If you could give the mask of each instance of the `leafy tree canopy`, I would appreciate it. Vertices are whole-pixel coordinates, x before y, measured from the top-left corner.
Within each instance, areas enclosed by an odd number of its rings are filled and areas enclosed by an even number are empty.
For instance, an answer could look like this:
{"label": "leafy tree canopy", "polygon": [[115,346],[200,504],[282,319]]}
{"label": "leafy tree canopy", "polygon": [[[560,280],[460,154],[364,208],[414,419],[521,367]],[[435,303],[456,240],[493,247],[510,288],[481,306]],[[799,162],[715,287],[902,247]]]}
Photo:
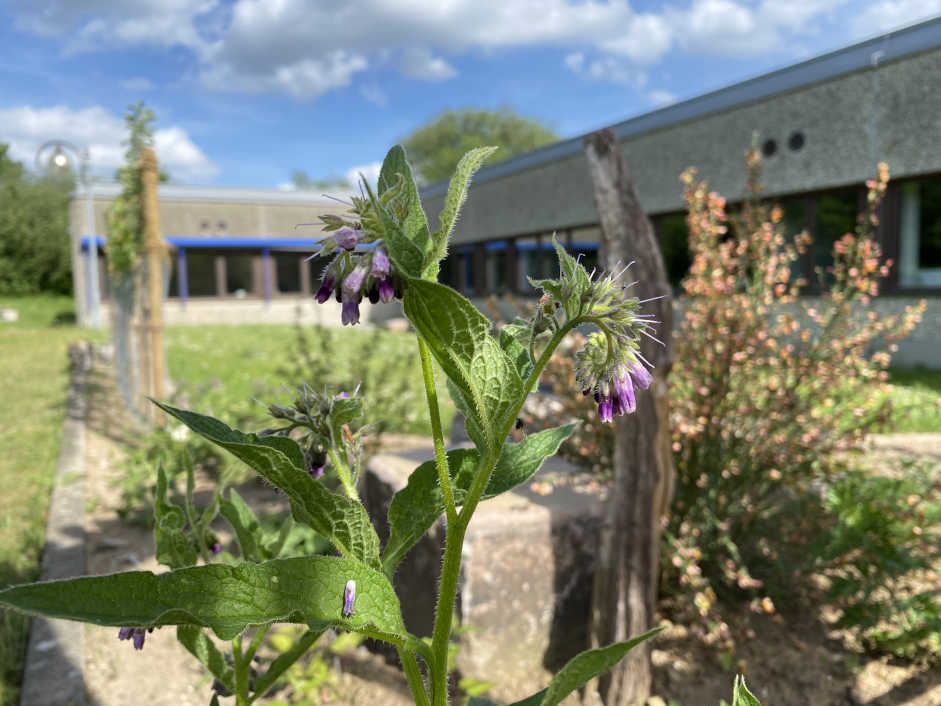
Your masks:
{"label": "leafy tree canopy", "polygon": [[347,190],[352,187],[347,178],[336,176],[318,179],[311,178],[306,171],[298,169],[293,171],[291,175],[291,182],[298,190],[334,190],[338,189]]}
{"label": "leafy tree canopy", "polygon": [[495,163],[557,141],[559,137],[548,127],[534,119],[519,115],[505,107],[497,111],[468,108],[456,110],[447,110],[410,134],[403,142],[412,166],[422,184],[430,184],[449,178],[462,156],[473,148],[491,145],[500,147],[489,161]]}
{"label": "leafy tree canopy", "polygon": [[0,294],[31,294],[45,291],[66,294],[71,292],[72,281],[68,229],[68,198],[73,185],[71,175],[40,177],[32,176],[21,163],[9,158],[7,144],[0,144]]}

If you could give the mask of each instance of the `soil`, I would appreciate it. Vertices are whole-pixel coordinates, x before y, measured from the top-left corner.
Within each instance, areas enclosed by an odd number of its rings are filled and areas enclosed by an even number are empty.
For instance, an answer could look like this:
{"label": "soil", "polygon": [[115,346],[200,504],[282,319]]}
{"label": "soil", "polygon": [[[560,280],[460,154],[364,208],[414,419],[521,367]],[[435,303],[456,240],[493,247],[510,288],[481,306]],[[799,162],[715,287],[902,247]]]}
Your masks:
{"label": "soil", "polygon": [[[664,621],[666,629],[653,645],[654,693],[650,705],[715,706],[723,699],[730,701],[734,673],[741,670],[764,706],[941,706],[941,667],[903,662],[853,651],[821,621],[814,606],[807,606],[805,611],[785,618],[744,613],[731,621],[742,660],[725,670],[716,651],[691,636],[685,626]],[[91,376],[86,443],[86,492],[87,572],[97,574],[136,569],[162,572],[153,555],[153,536],[149,529],[119,519],[121,463],[124,445],[139,432],[124,413],[106,370],[99,365]],[[98,706],[123,706],[128,703],[180,705],[205,705],[211,698],[211,678],[176,641],[174,630],[165,628],[148,635],[142,652],[117,639],[117,628],[87,627],[85,669],[88,703]],[[411,703],[406,684],[398,669],[363,647],[334,658],[332,681],[300,702],[288,687],[259,702],[316,703],[404,706]],[[878,436],[873,443],[873,458],[887,462],[903,453],[941,461],[941,435]],[[276,510],[279,501],[266,487],[254,482],[238,489],[250,504]],[[390,439],[385,452],[411,445],[409,439]],[[207,492],[208,481],[201,478],[196,491]],[[217,532],[226,541],[221,524]]]}

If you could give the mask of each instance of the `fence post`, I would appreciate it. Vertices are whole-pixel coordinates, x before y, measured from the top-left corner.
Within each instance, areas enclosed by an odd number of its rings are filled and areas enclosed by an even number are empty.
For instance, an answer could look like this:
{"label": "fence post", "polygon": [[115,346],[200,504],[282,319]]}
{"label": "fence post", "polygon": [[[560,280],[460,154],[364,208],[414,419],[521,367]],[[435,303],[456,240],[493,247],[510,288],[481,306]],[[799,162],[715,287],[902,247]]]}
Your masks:
{"label": "fence post", "polygon": [[[157,158],[152,148],[143,148],[141,154],[142,211],[145,231],[145,241],[144,248],[147,289],[145,294],[147,317],[145,325],[147,343],[148,375],[142,382],[147,395],[155,399],[163,399],[165,372],[162,307],[163,299],[163,261],[166,256],[167,249],[160,232],[157,189],[158,177]],[[158,414],[153,406],[148,405],[149,415],[159,426],[162,422],[163,415]]]}

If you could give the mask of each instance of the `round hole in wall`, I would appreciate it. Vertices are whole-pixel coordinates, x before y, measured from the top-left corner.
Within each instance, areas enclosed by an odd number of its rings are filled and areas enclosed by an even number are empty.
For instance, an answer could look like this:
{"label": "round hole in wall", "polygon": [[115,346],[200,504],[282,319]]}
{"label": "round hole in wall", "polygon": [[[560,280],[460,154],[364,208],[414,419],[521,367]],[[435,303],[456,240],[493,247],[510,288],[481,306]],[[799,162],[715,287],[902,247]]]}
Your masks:
{"label": "round hole in wall", "polygon": [[788,147],[793,151],[798,151],[805,145],[805,138],[803,133],[799,131],[793,131],[788,138]]}
{"label": "round hole in wall", "polygon": [[767,158],[771,157],[776,153],[777,149],[777,145],[775,139],[768,139],[763,143],[761,148],[763,156]]}
{"label": "round hole in wall", "polygon": [[211,223],[207,220],[203,220],[200,224],[200,229],[204,231],[209,229]]}
{"label": "round hole in wall", "polygon": [[224,221],[219,220],[217,224],[217,229],[221,231],[226,229],[228,224]]}

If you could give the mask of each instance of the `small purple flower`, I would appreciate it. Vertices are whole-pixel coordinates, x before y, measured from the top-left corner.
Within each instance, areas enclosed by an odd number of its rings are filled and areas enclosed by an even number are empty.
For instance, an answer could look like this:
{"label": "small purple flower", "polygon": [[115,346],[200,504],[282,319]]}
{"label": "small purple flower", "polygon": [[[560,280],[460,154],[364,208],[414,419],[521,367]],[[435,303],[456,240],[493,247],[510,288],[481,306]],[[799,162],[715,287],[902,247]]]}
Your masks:
{"label": "small purple flower", "polygon": [[371,274],[376,277],[381,279],[387,277],[391,270],[391,264],[386,249],[380,245],[375,251],[372,259],[371,270]]}
{"label": "small purple flower", "polygon": [[332,274],[328,274],[323,280],[321,286],[316,295],[317,302],[322,304],[328,300],[336,287],[336,279]]}
{"label": "small purple flower", "polygon": [[635,387],[645,390],[653,383],[653,378],[649,371],[639,362],[637,362],[629,366],[629,375]]}
{"label": "small purple flower", "polygon": [[221,552],[222,548],[221,544],[218,542],[214,542],[210,548],[213,555],[217,555]]}
{"label": "small purple flower", "polygon": [[323,464],[318,466],[313,466],[308,470],[309,474],[312,478],[317,479],[321,478],[324,474],[324,468]]}
{"label": "small purple flower", "polygon": [[144,645],[145,639],[148,631],[142,628],[122,627],[119,631],[118,640],[132,640],[135,650],[142,650]]}
{"label": "small purple flower", "polygon": [[334,233],[334,240],[338,246],[348,251],[354,250],[363,232],[345,226]]}
{"label": "small purple flower", "polygon": [[395,290],[391,278],[386,278],[379,281],[378,291],[379,297],[383,302],[388,302],[393,300],[395,296]]}
{"label": "small purple flower", "polygon": [[366,268],[361,264],[355,267],[346,277],[343,281],[342,288],[344,296],[348,294],[354,294],[359,295],[364,283],[366,275]]}
{"label": "small purple flower", "polygon": [[342,611],[342,616],[345,618],[351,618],[354,614],[354,606],[356,595],[356,584],[355,580],[348,580],[345,587],[344,594],[344,603]]}
{"label": "small purple flower", "polygon": [[347,300],[344,296],[344,300],[342,304],[341,319],[342,325],[355,325],[360,322],[359,297],[353,300]]}

